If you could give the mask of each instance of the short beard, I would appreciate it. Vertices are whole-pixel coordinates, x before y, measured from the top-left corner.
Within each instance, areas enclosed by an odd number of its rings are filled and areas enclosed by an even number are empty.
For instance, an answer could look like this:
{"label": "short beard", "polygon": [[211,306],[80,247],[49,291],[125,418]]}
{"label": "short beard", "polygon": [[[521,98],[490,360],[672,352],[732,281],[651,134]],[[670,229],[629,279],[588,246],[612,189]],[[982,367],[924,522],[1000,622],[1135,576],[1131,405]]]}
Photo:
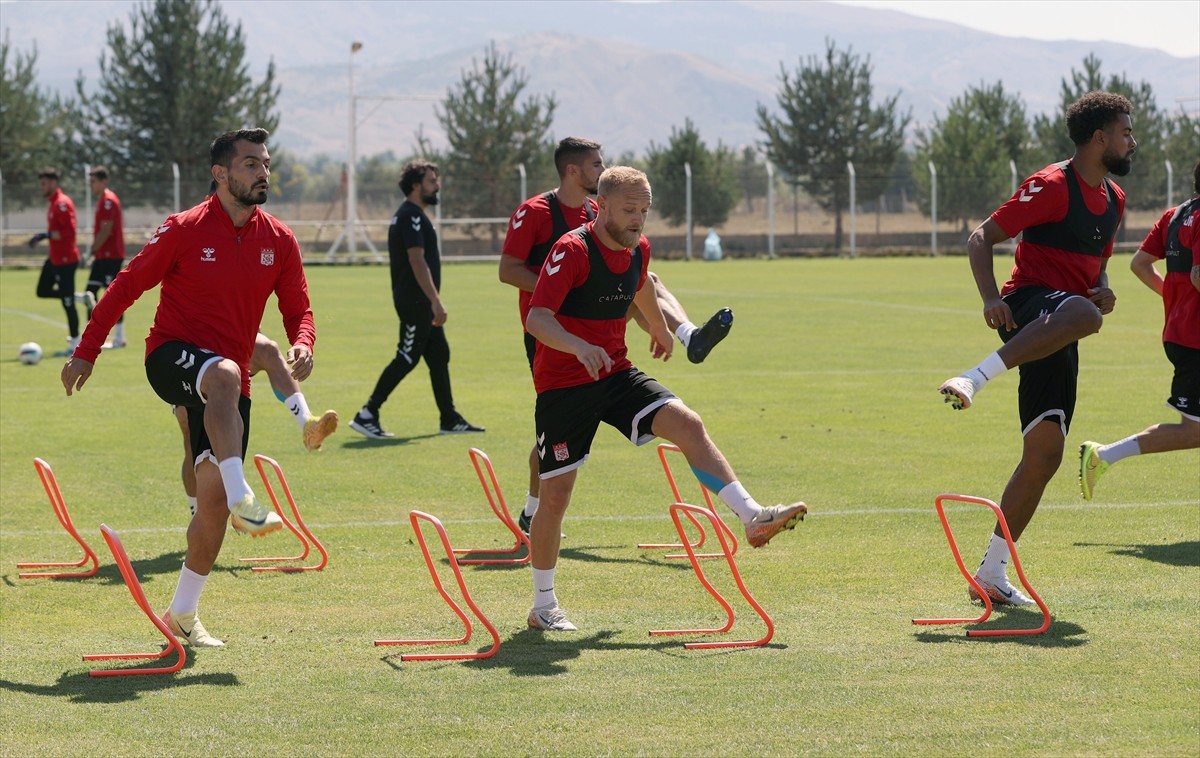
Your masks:
{"label": "short beard", "polygon": [[228,179],[228,189],[232,197],[244,206],[259,205],[264,204],[267,200],[269,187],[257,190],[253,189],[253,185],[248,187],[239,183],[231,177]]}
{"label": "short beard", "polygon": [[439,201],[438,194],[436,192],[430,195],[422,195],[421,197],[422,203],[426,206],[432,206],[437,205]]}
{"label": "short beard", "polygon": [[1110,174],[1117,176],[1125,176],[1129,174],[1132,168],[1132,154],[1124,158],[1105,155],[1103,159],[1103,163]]}
{"label": "short beard", "polygon": [[639,243],[641,235],[640,231],[635,232],[614,224],[610,219],[605,224],[604,228],[608,235],[624,248],[631,248]]}

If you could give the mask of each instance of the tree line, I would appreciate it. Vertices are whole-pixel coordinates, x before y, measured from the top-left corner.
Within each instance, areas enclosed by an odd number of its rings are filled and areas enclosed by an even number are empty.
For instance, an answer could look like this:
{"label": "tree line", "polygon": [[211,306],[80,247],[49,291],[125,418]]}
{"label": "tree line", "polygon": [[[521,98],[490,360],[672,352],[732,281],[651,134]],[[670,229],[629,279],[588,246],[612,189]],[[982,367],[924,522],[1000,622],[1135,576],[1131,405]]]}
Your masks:
{"label": "tree line", "polygon": [[[1122,179],[1129,209],[1156,209],[1164,205],[1167,159],[1176,167],[1177,197],[1190,195],[1190,168],[1200,155],[1200,120],[1184,112],[1159,109],[1150,84],[1103,72],[1101,61],[1092,54],[1061,80],[1059,113],[1029,117],[1018,94],[1006,91],[1002,81],[971,85],[926,127],[910,131],[911,112],[899,112],[899,93],[878,96],[871,82],[871,59],[827,39],[823,53],[802,58],[792,70],[781,63],[775,102],[756,107],[761,142],[738,150],[719,142],[710,148],[690,118],[673,127],[665,144],[650,143],[643,155],[609,156],[609,162],[632,164],[647,172],[655,189],[655,212],[677,226],[686,221],[686,167],[691,171],[692,223],[699,226],[721,226],[735,207],[766,194],[768,159],[781,186],[790,188],[795,210],[802,192],[835,218],[835,247],[842,247],[843,215],[849,210],[852,164],[857,205],[869,210],[901,209],[905,198],[930,215],[931,179],[928,164],[952,170],[938,175],[938,216],[967,227],[1010,196],[1012,164],[1024,175],[1074,153],[1061,118],[1067,105],[1089,90],[1104,89],[1127,96],[1134,106],[1138,155],[1135,172]],[[281,119],[273,62],[259,81],[249,75],[242,26],[230,23],[214,0],[151,0],[133,8],[128,31],[117,23],[109,27],[96,87],[89,89],[81,73],[72,98],[45,91],[36,82],[37,50],[15,51],[6,36],[0,47],[0,167],[9,186],[30,185],[40,165],[55,165],[72,172],[100,162],[118,169],[126,202],[161,200],[165,167],[179,165],[185,205],[202,197],[210,182],[205,150],[214,135],[232,126],[255,125],[274,131]],[[554,186],[552,125],[558,102],[553,94],[530,93],[528,74],[490,43],[434,110],[447,142],[436,148],[423,133],[416,134],[413,155],[379,154],[358,159],[358,187],[392,187],[402,161],[420,154],[445,165],[445,194],[454,197],[455,215],[476,218],[506,217],[522,199],[515,177],[524,166],[530,193]],[[330,203],[342,191],[343,165],[327,155],[300,160],[284,149],[273,150],[275,187],[291,198]],[[497,225],[482,225],[498,248]]]}

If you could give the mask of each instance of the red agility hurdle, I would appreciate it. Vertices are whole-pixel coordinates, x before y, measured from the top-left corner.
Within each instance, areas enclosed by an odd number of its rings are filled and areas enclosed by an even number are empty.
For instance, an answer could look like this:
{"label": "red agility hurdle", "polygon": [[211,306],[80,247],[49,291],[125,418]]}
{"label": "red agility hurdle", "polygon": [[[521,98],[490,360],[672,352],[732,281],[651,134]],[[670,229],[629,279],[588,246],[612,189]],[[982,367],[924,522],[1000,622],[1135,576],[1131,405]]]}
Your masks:
{"label": "red agility hurdle", "polygon": [[[316,565],[302,566],[256,566],[251,570],[262,572],[270,571],[291,572],[322,570],[328,563],[328,553],[304,523],[288,484],[278,463],[273,459],[267,456],[256,454],[254,460],[260,475],[274,508],[279,515],[284,525],[295,535],[302,545],[302,552],[296,556],[239,558],[244,562],[274,562],[301,561],[307,558],[313,545],[321,555],[321,559]],[[296,527],[290,521],[281,506],[263,464],[271,467],[276,475],[296,521]]]}
{"label": "red agility hurdle", "polygon": [[92,566],[90,570],[70,572],[34,572],[18,573],[19,578],[84,578],[94,576],[98,570],[98,559],[95,553],[78,533],[73,524],[54,474],[49,464],[40,458],[34,458],[34,464],[55,514],[60,523],[66,531],[80,546],[84,552],[84,557],[75,562],[25,562],[17,564],[17,568],[83,567],[90,559]]}
{"label": "red agility hurdle", "polygon": [[732,547],[726,537],[728,530],[719,527],[720,520],[712,510],[689,504],[678,502],[670,507],[671,516],[696,576],[704,587],[723,608],[727,615],[727,622],[719,628],[697,629],[651,630],[649,635],[715,634],[728,632],[734,624],[735,616],[732,606],[714,587],[703,572],[699,559],[701,555],[696,553],[688,538],[679,514],[684,513],[695,523],[695,516],[703,516],[710,521],[722,548],[722,554],[727,562],[733,577],[741,593],[766,625],[766,634],[758,640],[752,640],[684,643],[686,648],[695,649],[763,646],[773,638],[774,626],[772,619],[750,593],[746,587],[735,562]]}
{"label": "red agility hurdle", "polygon": [[[515,543],[510,549],[464,548],[453,549],[456,555],[474,555],[478,554],[497,555],[515,555],[525,548],[525,555],[520,557],[502,558],[476,558],[466,557],[458,559],[458,563],[464,565],[519,565],[527,563],[531,560],[528,538],[513,519],[507,506],[490,460],[482,450],[471,448],[468,452],[476,473],[492,511],[500,521],[514,535]],[[483,476],[485,467],[487,472],[487,477]]]}
{"label": "red agility hurdle", "polygon": [[[673,496],[673,503],[684,503],[666,456],[667,452],[683,453],[675,444],[661,443],[657,447],[658,455]],[[736,537],[719,516],[713,521],[717,530],[724,532],[731,546],[731,554],[737,555],[738,543]],[[701,522],[689,512],[684,513],[699,533],[699,539],[694,543],[689,543],[692,549],[701,548],[706,542],[706,532]],[[682,543],[640,543],[638,549],[675,549],[684,548]],[[716,514],[715,508],[707,489],[701,485],[700,490],[709,511]],[[714,558],[723,556],[723,553],[698,553],[697,558]],[[667,559],[676,559],[689,557],[688,553],[666,554]]]}
{"label": "red agility hurdle", "polygon": [[1051,626],[1051,615],[1046,605],[1025,576],[1006,520],[999,506],[991,500],[973,496],[957,494],[940,494],[935,500],[935,506],[958,569],[984,603],[984,611],[977,617],[937,618],[913,619],[913,624],[920,625],[970,624],[983,622],[990,617],[993,609],[991,600],[965,565],[945,513],[944,502],[949,501],[983,505],[988,507],[994,512],[1009,548],[1011,560],[1020,581],[1031,598],[1035,600],[1043,614],[1043,622],[1039,627],[1024,629],[991,629],[985,630],[973,629],[965,631],[968,637],[987,637],[1043,634]]}
{"label": "red agility hurdle", "polygon": [[101,524],[100,529],[116,560],[121,574],[134,600],[167,641],[167,647],[158,653],[98,654],[83,656],[83,660],[138,659],[164,659],[172,652],[178,653],[178,660],[172,666],[134,669],[122,669],[96,670],[89,672],[90,676],[95,677],[159,674],[171,674],[180,670],[186,663],[186,653],[182,645],[167,626],[151,609],[125,550],[117,534],[105,524]]}
{"label": "red agility hurdle", "polygon": [[410,513],[410,521],[420,546],[433,583],[441,596],[464,624],[465,632],[462,637],[450,639],[375,640],[375,646],[455,644],[468,642],[473,634],[473,626],[468,616],[446,591],[439,577],[418,521],[425,520],[431,523],[437,531],[463,598],[476,617],[487,629],[493,640],[492,647],[485,651],[472,653],[410,654],[401,655],[401,661],[482,659],[492,657],[499,650],[500,642],[496,629],[476,605],[470,595],[459,567],[457,558],[442,524],[435,516],[413,509]]}

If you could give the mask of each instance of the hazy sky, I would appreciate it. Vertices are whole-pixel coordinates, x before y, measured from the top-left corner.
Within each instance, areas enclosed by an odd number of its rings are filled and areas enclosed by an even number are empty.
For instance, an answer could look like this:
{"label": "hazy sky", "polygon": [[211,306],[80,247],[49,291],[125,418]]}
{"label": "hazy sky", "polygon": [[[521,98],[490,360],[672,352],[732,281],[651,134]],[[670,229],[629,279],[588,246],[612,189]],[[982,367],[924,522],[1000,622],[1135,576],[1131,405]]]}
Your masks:
{"label": "hazy sky", "polygon": [[1090,41],[1103,40],[1162,50],[1179,57],[1200,56],[1200,0],[1140,0],[1136,2],[1109,0],[835,0],[841,4],[885,8],[918,16],[950,22],[1000,35],[1045,40],[1065,39]]}

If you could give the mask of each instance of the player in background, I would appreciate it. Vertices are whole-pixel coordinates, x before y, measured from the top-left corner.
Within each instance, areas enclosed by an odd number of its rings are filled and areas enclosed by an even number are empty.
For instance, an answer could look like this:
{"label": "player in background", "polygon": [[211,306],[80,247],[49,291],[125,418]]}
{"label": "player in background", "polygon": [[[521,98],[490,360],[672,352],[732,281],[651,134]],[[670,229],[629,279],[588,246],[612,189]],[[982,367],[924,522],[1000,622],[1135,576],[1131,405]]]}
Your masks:
{"label": "player in background", "polygon": [[77,230],[76,211],[72,199],[63,192],[59,185],[60,176],[56,168],[47,167],[38,172],[39,189],[48,203],[46,232],[35,234],[27,243],[32,248],[43,240],[49,240],[49,252],[42,269],[36,289],[36,297],[59,299],[66,314],[69,336],[67,350],[53,353],[57,357],[70,356],[79,342],[79,320],[76,305],[77,294],[74,290],[75,276],[80,257],[76,244]]}
{"label": "player in background", "polygon": [[[1181,420],[1174,424],[1155,424],[1138,433],[1107,445],[1087,440],[1080,446],[1080,485],[1084,500],[1092,500],[1096,481],[1116,462],[1135,455],[1200,448],[1200,161],[1194,167],[1194,195],[1180,206],[1167,210],[1154,225],[1131,261],[1131,269],[1140,280],[1164,300],[1165,322],[1162,338],[1164,350],[1174,369],[1168,405],[1180,414]],[[1184,475],[1195,481],[1200,462],[1194,456],[1184,464]],[[1156,271],[1154,262],[1166,259],[1166,278]]]}
{"label": "player in background", "polygon": [[532,295],[526,326],[539,343],[535,352],[533,374],[537,396],[535,422],[541,481],[541,503],[529,530],[535,599],[527,620],[529,627],[550,631],[576,631],[558,604],[554,582],[560,543],[560,529],[579,469],[588,458],[592,441],[601,421],[613,426],[636,445],[661,437],[679,446],[702,485],[716,493],[742,520],[750,546],[761,547],[782,530],[792,529],[808,510],[803,503],[763,508],[749,495],[707,432],[700,417],[663,386],[634,367],[627,357],[625,334],[629,308],[636,303],[648,320],[654,358],[669,359],[674,344],[652,287],[646,285],[651,243],[641,234],[651,203],[651,187],[644,173],[630,167],[612,167],[599,177],[596,220],[560,238],[552,247]]}
{"label": "player in background", "polygon": [[244,129],[221,134],[210,146],[211,175],[218,185],[216,193],[195,207],[167,218],[140,252],[116,278],[94,310],[75,355],[62,368],[62,381],[68,396],[85,385],[106,336],[121,315],[146,291],[161,284],[158,307],[146,344],[146,376],[158,396],[169,404],[186,407],[197,482],[198,509],[187,530],[187,551],[174,596],[163,618],[173,632],[193,646],[213,647],[225,644],[209,634],[198,619],[198,603],[230,522],[239,531],[256,537],[282,528],[280,516],[256,500],[243,472],[250,422],[250,362],[266,303],[274,294],[291,345],[286,358],[298,382],[312,373],[315,329],[299,247],[291,230],[258,207],[269,197],[270,160],[265,129]]}
{"label": "player in background", "polygon": [[[125,246],[122,210],[119,198],[109,186],[110,173],[105,166],[95,166],[89,173],[89,182],[92,193],[97,199],[94,217],[94,231],[91,249],[92,264],[84,299],[89,320],[102,288],[107,289],[121,269],[125,258]],[[124,329],[123,314],[115,326],[111,345],[114,349],[127,346]]]}
{"label": "player in background", "polygon": [[438,203],[440,177],[437,165],[423,160],[413,160],[402,166],[400,188],[406,198],[392,218],[388,234],[388,241],[393,303],[400,320],[399,340],[395,356],[382,372],[371,395],[350,424],[351,428],[370,438],[393,437],[380,425],[380,409],[397,385],[424,359],[430,375],[433,393],[440,415],[440,434],[483,432],[483,428],[471,424],[455,409],[449,373],[450,350],[444,329],[448,313],[440,297],[441,265],[437,234],[424,210]]}
{"label": "player in background", "polygon": [[[1137,144],[1132,131],[1132,106],[1125,97],[1107,92],[1089,92],[1066,109],[1066,127],[1076,148],[1072,159],[1048,166],[1025,180],[1017,193],[974,230],[968,241],[968,256],[988,327],[997,330],[1004,345],[973,368],[941,384],[940,392],[955,410],[969,408],[984,385],[1011,368],[1019,367],[1018,405],[1023,438],[1022,456],[1003,493],[1000,505],[1014,541],[1019,539],[1038,507],[1045,488],[1060,465],[1075,404],[1078,375],[1078,341],[1100,330],[1104,316],[1114,310],[1115,296],[1109,286],[1106,266],[1124,210],[1124,193],[1107,175],[1125,176],[1130,170]],[[1033,601],[1010,584],[1005,572],[1010,552],[998,522],[976,578],[995,604],[1032,605]],[[993,270],[993,246],[1022,233],[1009,281],[998,291]]]}
{"label": "player in background", "polygon": [[[337,431],[338,415],[334,410],[327,410],[319,418],[310,411],[307,401],[276,342],[260,332],[256,338],[254,349],[250,362],[250,373],[252,377],[261,371],[266,372],[275,396],[281,401],[300,427],[304,447],[311,452],[319,451],[325,439]],[[195,459],[191,449],[187,409],[176,405],[173,410],[183,435],[184,455],[182,467],[182,479],[191,514],[195,515],[197,504],[195,471],[191,461]]]}
{"label": "player in background", "polygon": [[[561,181],[556,189],[527,199],[516,210],[510,220],[499,264],[499,280],[518,289],[519,312],[523,330],[526,356],[532,372],[536,341],[524,327],[529,308],[529,301],[543,263],[552,245],[564,234],[596,218],[596,202],[590,196],[596,194],[598,180],[605,167],[599,142],[569,136],[559,142],[554,153],[555,166]],[[689,360],[699,364],[728,333],[733,323],[733,312],[728,308],[719,309],[702,328],[691,322],[682,306],[654,272],[647,272],[668,327],[686,348]],[[521,528],[528,534],[531,520],[538,507],[539,487],[537,450],[535,445],[529,456],[530,475],[526,503],[518,520]],[[651,327],[643,313],[635,305],[632,315],[648,334]]]}

